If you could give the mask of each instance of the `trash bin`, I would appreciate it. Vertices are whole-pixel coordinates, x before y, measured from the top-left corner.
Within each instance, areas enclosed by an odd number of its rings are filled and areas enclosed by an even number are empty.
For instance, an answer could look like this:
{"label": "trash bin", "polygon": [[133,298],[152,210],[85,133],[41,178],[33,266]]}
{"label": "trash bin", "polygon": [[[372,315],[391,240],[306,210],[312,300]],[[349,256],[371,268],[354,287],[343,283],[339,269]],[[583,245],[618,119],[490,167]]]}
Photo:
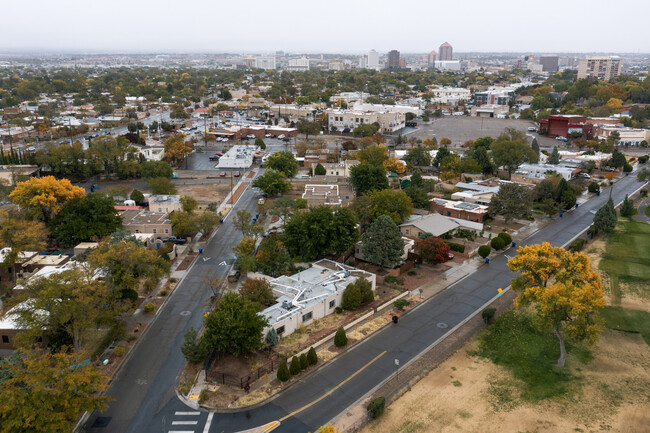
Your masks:
{"label": "trash bin", "polygon": [[399,319],[398,316],[394,316],[396,315],[392,316],[392,320],[394,324],[397,324]]}
{"label": "trash bin", "polygon": [[575,207],[578,208],[579,207],[579,203],[576,203]]}
{"label": "trash bin", "polygon": [[513,248],[516,247],[516,242],[512,242],[512,246]]}
{"label": "trash bin", "polygon": [[563,216],[563,212],[560,212],[559,215],[560,218],[564,217]]}
{"label": "trash bin", "polygon": [[203,248],[199,248],[199,254],[202,254],[203,252]]}
{"label": "trash bin", "polygon": [[220,224],[223,224],[224,221],[222,217],[220,220]]}
{"label": "trash bin", "polygon": [[490,263],[490,260],[487,256],[485,259],[485,263],[488,264]]}
{"label": "trash bin", "polygon": [[597,190],[596,193],[597,196],[600,196],[601,192],[600,190]]}

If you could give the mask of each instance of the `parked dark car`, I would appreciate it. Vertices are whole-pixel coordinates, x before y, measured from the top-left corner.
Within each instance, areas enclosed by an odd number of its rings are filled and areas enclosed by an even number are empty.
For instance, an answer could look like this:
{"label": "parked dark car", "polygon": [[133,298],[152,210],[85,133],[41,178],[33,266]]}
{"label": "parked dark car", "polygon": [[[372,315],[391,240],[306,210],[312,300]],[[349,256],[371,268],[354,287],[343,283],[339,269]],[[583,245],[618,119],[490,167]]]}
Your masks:
{"label": "parked dark car", "polygon": [[164,238],[162,241],[166,243],[169,242],[178,245],[182,245],[186,243],[187,241],[186,239],[174,236],[170,236],[172,237]]}
{"label": "parked dark car", "polygon": [[213,155],[209,157],[209,160],[212,161],[219,161],[219,156]]}
{"label": "parked dark car", "polygon": [[238,281],[240,277],[241,274],[239,270],[232,270],[228,275],[227,279],[229,280],[227,281],[233,283]]}

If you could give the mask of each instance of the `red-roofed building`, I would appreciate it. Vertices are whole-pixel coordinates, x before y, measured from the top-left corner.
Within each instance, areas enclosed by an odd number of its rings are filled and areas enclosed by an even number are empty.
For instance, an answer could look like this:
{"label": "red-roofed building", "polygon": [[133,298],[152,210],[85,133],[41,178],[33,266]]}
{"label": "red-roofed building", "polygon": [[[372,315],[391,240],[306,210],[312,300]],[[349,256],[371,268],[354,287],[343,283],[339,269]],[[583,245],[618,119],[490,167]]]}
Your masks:
{"label": "red-roofed building", "polygon": [[211,112],[210,109],[206,108],[196,108],[192,113],[192,117],[197,118],[208,116],[212,113]]}
{"label": "red-roofed building", "polygon": [[540,120],[540,134],[556,137],[560,136],[569,138],[573,132],[580,132],[584,138],[589,139],[593,137],[593,125],[586,123],[587,117],[579,115],[552,115],[546,120]]}

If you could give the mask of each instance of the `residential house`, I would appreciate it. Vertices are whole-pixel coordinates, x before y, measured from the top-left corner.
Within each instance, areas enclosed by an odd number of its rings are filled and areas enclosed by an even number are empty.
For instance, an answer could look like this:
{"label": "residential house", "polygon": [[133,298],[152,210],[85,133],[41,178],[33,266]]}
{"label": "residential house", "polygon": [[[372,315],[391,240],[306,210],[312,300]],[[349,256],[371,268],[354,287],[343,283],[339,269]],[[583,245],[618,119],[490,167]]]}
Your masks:
{"label": "residential house", "polygon": [[329,260],[325,259],[316,262],[309,268],[291,276],[282,276],[270,281],[274,294],[278,296],[277,303],[259,313],[268,319],[269,326],[263,331],[264,336],[272,327],[282,337],[290,335],[301,326],[310,324],[314,321],[333,313],[342,303],[343,292],[348,285],[355,282],[360,278],[364,278],[369,281],[374,292],[376,284],[376,278],[375,274]]}
{"label": "residential house", "polygon": [[488,216],[488,206],[475,203],[470,203],[459,201],[455,201],[438,198],[431,199],[431,212],[453,218],[457,221],[467,221],[482,224]]}
{"label": "residential house", "polygon": [[168,214],[174,211],[178,211],[182,210],[182,205],[180,201],[180,195],[151,195],[147,197],[149,211],[153,212],[162,213]]}
{"label": "residential house", "polygon": [[349,206],[355,195],[351,185],[344,183],[338,183],[334,184],[309,184],[305,185],[305,189],[302,195],[303,199],[307,200],[309,207],[314,207],[322,205],[340,207],[345,207]]}
{"label": "residential house", "polygon": [[152,234],[158,239],[168,237],[173,234],[171,222],[167,217],[168,212],[156,212],[137,210],[126,210],[120,214],[123,221],[123,229],[134,235],[139,233]]}
{"label": "residential house", "polygon": [[[408,254],[414,252],[415,240],[404,236],[402,238],[404,244],[402,257],[401,255],[402,263],[408,259]],[[362,252],[363,242],[364,241],[360,241],[355,244],[355,258],[363,261],[367,261]]]}
{"label": "residential house", "polygon": [[404,223],[399,226],[400,231],[403,236],[409,237],[417,240],[421,234],[429,233],[435,236],[439,236],[452,231],[460,227],[459,223],[451,218],[447,218],[437,213],[434,213],[423,216],[419,216]]}

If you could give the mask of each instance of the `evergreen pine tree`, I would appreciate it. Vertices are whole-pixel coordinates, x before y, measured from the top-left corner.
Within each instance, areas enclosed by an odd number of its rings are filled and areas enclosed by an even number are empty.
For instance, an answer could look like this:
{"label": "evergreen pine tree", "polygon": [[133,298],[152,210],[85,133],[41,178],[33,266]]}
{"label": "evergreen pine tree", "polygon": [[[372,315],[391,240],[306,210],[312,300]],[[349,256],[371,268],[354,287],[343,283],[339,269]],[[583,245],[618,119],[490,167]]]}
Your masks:
{"label": "evergreen pine tree", "polygon": [[617,221],[617,214],[614,208],[613,202],[611,198],[610,198],[607,203],[596,212],[594,219],[594,227],[596,231],[602,231],[607,233],[611,231],[615,228]]}
{"label": "evergreen pine tree", "polygon": [[307,355],[303,353],[304,354],[301,354],[299,359],[300,365],[301,370],[306,370],[309,366],[309,362],[307,358]]}
{"label": "evergreen pine tree", "polygon": [[316,365],[318,361],[317,354],[314,348],[312,346],[307,353],[307,358],[310,365]]}
{"label": "evergreen pine tree", "polygon": [[557,147],[558,146],[554,146],[553,150],[551,154],[548,159],[548,163],[556,165],[559,164],[560,159],[559,154]]}
{"label": "evergreen pine tree", "polygon": [[347,345],[348,341],[347,336],[343,327],[339,327],[335,335],[334,342],[335,346],[338,347],[342,347],[346,345]]}
{"label": "evergreen pine tree", "polygon": [[282,382],[288,381],[290,377],[290,373],[287,365],[285,361],[282,361],[278,369],[277,374],[277,378]]}
{"label": "evergreen pine tree", "polygon": [[634,206],[633,201],[629,199],[627,195],[626,196],[624,200],[620,209],[620,215],[623,217],[630,217],[636,214],[636,210]]}
{"label": "evergreen pine tree", "polygon": [[289,368],[291,375],[296,375],[300,373],[301,372],[301,368],[299,358],[294,356],[291,361]]}
{"label": "evergreen pine tree", "polygon": [[539,145],[536,139],[537,138],[534,138],[531,145],[532,148],[538,156],[538,158],[540,154],[540,150]]}

